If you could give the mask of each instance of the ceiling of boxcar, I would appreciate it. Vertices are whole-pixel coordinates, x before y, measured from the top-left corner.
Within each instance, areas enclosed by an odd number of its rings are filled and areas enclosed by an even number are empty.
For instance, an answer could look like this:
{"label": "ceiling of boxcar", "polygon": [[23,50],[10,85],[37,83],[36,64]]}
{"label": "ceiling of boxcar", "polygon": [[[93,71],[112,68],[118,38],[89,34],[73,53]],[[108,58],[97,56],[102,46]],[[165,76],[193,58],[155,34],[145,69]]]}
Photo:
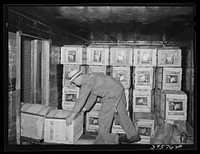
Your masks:
{"label": "ceiling of boxcar", "polygon": [[152,36],[152,38],[159,39],[164,35],[169,39],[183,32],[189,28],[194,25],[193,19],[194,15],[194,7],[190,6],[124,6],[60,6],[47,6],[44,5],[40,6],[33,6],[19,7],[19,6],[15,8],[17,11],[22,12],[29,16],[36,18],[46,23],[50,23],[54,25],[58,26],[66,32],[70,32],[74,34],[84,38],[88,40],[91,38],[91,33],[93,39],[100,40],[104,39],[106,35],[110,40],[115,41],[119,38],[124,41],[124,40],[141,39],[137,36]]}

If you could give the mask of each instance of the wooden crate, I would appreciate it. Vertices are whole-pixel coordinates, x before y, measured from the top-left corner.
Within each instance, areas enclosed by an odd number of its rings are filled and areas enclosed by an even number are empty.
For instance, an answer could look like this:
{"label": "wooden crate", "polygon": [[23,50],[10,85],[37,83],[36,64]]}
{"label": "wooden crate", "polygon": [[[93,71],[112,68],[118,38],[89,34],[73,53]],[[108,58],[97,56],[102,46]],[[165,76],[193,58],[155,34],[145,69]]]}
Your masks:
{"label": "wooden crate", "polygon": [[84,75],[86,72],[86,66],[82,65],[69,65],[65,64],[63,68],[63,87],[68,87],[70,89],[78,89],[76,85],[72,84],[69,83],[68,73],[74,70],[75,69],[81,70],[81,71]]}
{"label": "wooden crate", "polygon": [[134,54],[133,66],[138,67],[154,67],[156,66],[157,54],[157,49],[155,48],[134,48],[133,50],[134,52],[133,56]]}
{"label": "wooden crate", "polygon": [[130,87],[130,67],[111,67],[111,76],[112,76],[117,79],[121,82],[125,89],[129,89]]}
{"label": "wooden crate", "polygon": [[107,46],[96,46],[90,45],[92,46],[88,46],[87,49],[87,64],[90,65],[109,65],[109,47]]}
{"label": "wooden crate", "polygon": [[137,121],[136,125],[136,129],[141,138],[141,141],[140,141],[135,144],[150,144],[150,139],[152,136],[154,132],[154,120],[148,119],[141,119]]}
{"label": "wooden crate", "polygon": [[91,66],[90,64],[88,73],[99,72],[106,74],[106,66]]}
{"label": "wooden crate", "polygon": [[80,45],[65,45],[61,47],[61,64],[86,64],[86,48],[84,46]]}
{"label": "wooden crate", "polygon": [[44,139],[44,119],[47,114],[52,110],[54,109],[51,107],[39,104],[35,104],[27,103],[21,107],[21,136],[35,139],[40,140]]}
{"label": "wooden crate", "polygon": [[133,92],[133,112],[153,112],[154,110],[154,90],[144,89],[134,89]]}
{"label": "wooden crate", "polygon": [[79,95],[79,92],[80,88],[74,89],[69,89],[66,87],[63,88],[62,103],[62,109],[68,110],[72,109],[75,104],[76,101]]}
{"label": "wooden crate", "polygon": [[155,114],[152,112],[133,112],[132,118],[134,122],[136,122],[140,120],[141,119],[146,119],[149,120],[147,119],[151,120],[155,120]]}
{"label": "wooden crate", "polygon": [[185,92],[181,91],[168,90],[164,90],[156,89],[155,105],[157,114],[157,117],[162,119],[165,120],[186,120],[187,118],[187,95]]}
{"label": "wooden crate", "polygon": [[151,67],[134,67],[133,70],[133,81],[134,89],[150,89],[150,90],[155,88],[155,68]]}
{"label": "wooden crate", "polygon": [[46,117],[45,118],[45,129],[44,142],[49,143],[56,143],[69,144],[73,144],[82,136],[83,132],[83,112],[80,113],[76,116],[75,117],[71,124],[69,125],[66,124],[66,118],[70,111],[71,110],[61,110],[55,109],[48,113]]}
{"label": "wooden crate", "polygon": [[156,70],[156,87],[163,90],[181,90],[182,74],[182,68],[166,68],[158,67]]}
{"label": "wooden crate", "polygon": [[181,63],[182,59],[181,50],[180,48],[158,48],[157,55],[158,55],[157,58],[157,66],[160,67],[181,67]]}
{"label": "wooden crate", "polygon": [[110,47],[110,65],[113,66],[125,66],[127,67],[132,66],[133,49],[131,47],[121,46],[114,46]]}

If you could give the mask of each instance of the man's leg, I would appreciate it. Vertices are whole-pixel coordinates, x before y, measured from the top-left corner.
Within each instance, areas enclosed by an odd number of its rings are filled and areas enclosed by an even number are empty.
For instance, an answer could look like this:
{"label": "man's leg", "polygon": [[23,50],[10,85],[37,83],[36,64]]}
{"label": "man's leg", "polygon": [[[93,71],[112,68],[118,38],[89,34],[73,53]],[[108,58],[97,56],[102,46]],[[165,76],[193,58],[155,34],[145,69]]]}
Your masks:
{"label": "man's leg", "polygon": [[138,134],[133,124],[133,122],[130,118],[127,113],[126,106],[125,108],[126,100],[124,92],[121,98],[117,107],[117,110],[119,118],[119,122],[122,127],[123,131],[124,130],[127,137],[129,139],[134,136],[138,136],[136,135]]}
{"label": "man's leg", "polygon": [[111,134],[112,122],[113,122],[114,112],[115,111],[114,106],[114,102],[113,104],[112,100],[105,100],[105,98],[102,104],[101,109],[99,113],[99,130],[98,135],[94,143],[95,144],[110,144],[110,143],[114,144],[118,144],[118,140],[116,143],[118,136],[117,134]]}
{"label": "man's leg", "polygon": [[110,99],[106,100],[103,100],[100,112],[99,113],[99,133],[110,133],[111,131],[112,124],[115,110],[114,104],[114,100],[116,99]]}

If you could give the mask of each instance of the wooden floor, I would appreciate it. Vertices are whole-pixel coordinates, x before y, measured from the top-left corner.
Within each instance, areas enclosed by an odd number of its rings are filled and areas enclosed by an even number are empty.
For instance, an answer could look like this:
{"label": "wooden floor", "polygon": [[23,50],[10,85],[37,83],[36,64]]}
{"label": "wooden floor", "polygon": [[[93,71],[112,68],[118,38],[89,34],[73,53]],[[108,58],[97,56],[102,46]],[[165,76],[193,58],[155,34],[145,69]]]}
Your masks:
{"label": "wooden floor", "polygon": [[[86,144],[90,145],[93,144],[98,134],[97,132],[84,132],[82,136],[80,138],[75,144],[79,144],[81,145],[83,144],[88,145]],[[30,139],[32,138],[21,137],[21,141],[22,145],[38,144],[59,144],[57,143],[46,143],[40,140]],[[192,132],[194,132],[192,127],[188,125],[186,125],[187,127],[188,139],[186,144],[192,144],[194,143],[194,139],[193,137],[194,133]]]}

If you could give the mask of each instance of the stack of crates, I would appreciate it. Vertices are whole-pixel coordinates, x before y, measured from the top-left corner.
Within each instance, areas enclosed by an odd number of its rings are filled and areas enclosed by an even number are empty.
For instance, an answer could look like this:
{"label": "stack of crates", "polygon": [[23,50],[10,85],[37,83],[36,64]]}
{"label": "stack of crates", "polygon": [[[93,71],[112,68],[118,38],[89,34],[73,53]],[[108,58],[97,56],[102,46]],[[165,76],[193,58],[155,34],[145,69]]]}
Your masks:
{"label": "stack of crates", "polygon": [[71,45],[66,45],[61,47],[61,64],[63,64],[63,80],[62,101],[62,109],[68,110],[72,110],[74,106],[75,102],[79,95],[79,90],[81,89],[76,86],[77,85],[71,84],[69,82],[68,73],[75,69],[81,70],[83,72],[81,73],[86,73],[86,64],[87,56],[86,49],[84,46],[78,45],[75,46]]}
{"label": "stack of crates", "polygon": [[[109,55],[109,46],[105,45],[91,45],[87,47],[87,73],[93,73],[97,72],[107,74],[108,76]],[[101,106],[101,102],[100,100],[101,98],[97,96],[96,102],[95,102],[93,107],[87,112],[86,113],[86,131],[89,132],[98,132],[99,128],[98,116]]]}
{"label": "stack of crates", "polygon": [[156,115],[158,124],[161,122],[168,121],[181,120],[185,121],[187,117],[187,96],[185,92],[181,91],[182,74],[181,61],[181,49],[176,47],[164,47],[158,49],[158,57],[156,73],[156,96],[155,103]]}
{"label": "stack of crates", "polygon": [[[132,47],[128,46],[111,46],[110,49],[110,76],[111,76],[117,79],[121,82],[125,89],[126,104],[126,108],[128,116],[130,116],[129,107],[129,96],[131,84],[131,71],[133,55]],[[124,131],[120,125],[116,114],[114,120],[112,129],[112,133],[124,133]]]}
{"label": "stack of crates", "polygon": [[136,127],[136,129],[141,137],[141,141],[136,143],[146,144],[150,144],[150,139],[153,134],[155,128],[154,111],[154,102],[155,82],[155,78],[156,56],[156,52],[157,52],[156,48],[152,47],[146,47],[142,46],[144,47],[134,47],[133,52],[134,57],[133,62],[133,91],[132,112],[133,110],[132,118]]}

